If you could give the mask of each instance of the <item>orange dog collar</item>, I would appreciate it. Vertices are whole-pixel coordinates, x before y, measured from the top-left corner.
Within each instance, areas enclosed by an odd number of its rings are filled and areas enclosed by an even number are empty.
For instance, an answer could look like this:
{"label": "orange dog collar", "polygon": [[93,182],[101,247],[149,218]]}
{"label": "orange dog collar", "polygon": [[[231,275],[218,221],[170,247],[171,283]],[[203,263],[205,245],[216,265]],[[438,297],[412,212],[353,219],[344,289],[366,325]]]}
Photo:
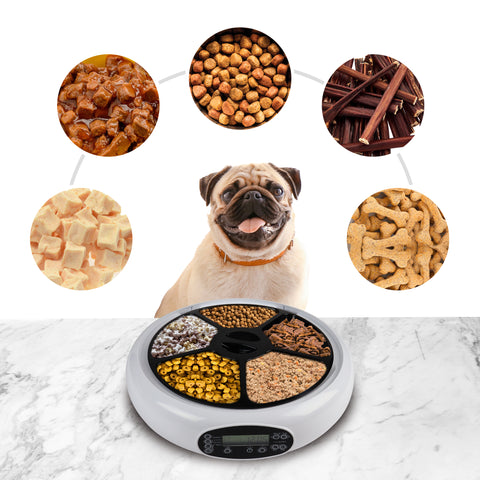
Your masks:
{"label": "orange dog collar", "polygon": [[233,260],[222,250],[215,244],[213,245],[219,253],[225,264],[228,261],[234,264],[244,266],[259,266],[274,262],[283,256],[288,250],[292,248],[293,244],[293,239],[287,247],[287,248],[274,257],[270,259],[260,259],[249,261],[237,261]]}

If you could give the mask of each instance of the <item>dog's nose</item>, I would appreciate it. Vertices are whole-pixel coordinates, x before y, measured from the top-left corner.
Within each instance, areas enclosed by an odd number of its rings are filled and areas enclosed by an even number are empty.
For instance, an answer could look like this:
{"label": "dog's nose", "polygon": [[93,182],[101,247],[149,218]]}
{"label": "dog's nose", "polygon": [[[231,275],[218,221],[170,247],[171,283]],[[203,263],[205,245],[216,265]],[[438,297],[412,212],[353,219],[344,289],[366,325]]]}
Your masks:
{"label": "dog's nose", "polygon": [[258,200],[262,199],[262,194],[258,191],[254,190],[250,190],[244,194],[244,200]]}

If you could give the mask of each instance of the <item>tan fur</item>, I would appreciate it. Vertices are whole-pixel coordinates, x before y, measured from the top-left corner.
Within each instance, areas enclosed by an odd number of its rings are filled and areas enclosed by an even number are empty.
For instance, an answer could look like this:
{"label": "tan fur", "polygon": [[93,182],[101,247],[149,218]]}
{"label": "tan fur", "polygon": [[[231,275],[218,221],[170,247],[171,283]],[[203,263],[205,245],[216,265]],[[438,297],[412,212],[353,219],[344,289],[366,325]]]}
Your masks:
{"label": "tan fur", "polygon": [[262,259],[271,259],[286,249],[290,242],[294,237],[294,214],[289,220],[275,240],[265,248],[255,250],[245,249],[232,244],[215,221],[225,207],[219,196],[225,188],[235,180],[239,180],[244,185],[263,185],[269,179],[281,184],[286,193],[281,203],[289,206],[292,201],[292,191],[285,179],[271,166],[266,164],[250,164],[231,168],[216,184],[211,197],[211,210],[208,218],[210,231],[196,250],[195,256],[176,282],[165,295],[155,315],[156,318],[183,307],[197,303],[224,298],[251,298],[268,300],[303,309],[306,305],[307,276],[305,254],[298,240],[294,240],[293,247],[276,261],[260,266],[242,266],[223,260],[214,246],[215,242],[232,260],[239,261]]}

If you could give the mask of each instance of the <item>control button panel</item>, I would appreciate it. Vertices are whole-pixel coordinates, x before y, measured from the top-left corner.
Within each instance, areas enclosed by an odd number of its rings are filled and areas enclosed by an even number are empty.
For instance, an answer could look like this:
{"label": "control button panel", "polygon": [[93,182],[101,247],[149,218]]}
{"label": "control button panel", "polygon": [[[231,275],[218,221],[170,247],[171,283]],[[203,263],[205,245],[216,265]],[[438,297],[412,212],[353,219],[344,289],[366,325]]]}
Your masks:
{"label": "control button panel", "polygon": [[293,443],[293,438],[291,433],[285,430],[274,427],[247,425],[220,428],[203,433],[198,440],[198,446],[202,452],[208,455],[226,458],[237,458],[235,459],[266,457],[282,454],[289,450]]}

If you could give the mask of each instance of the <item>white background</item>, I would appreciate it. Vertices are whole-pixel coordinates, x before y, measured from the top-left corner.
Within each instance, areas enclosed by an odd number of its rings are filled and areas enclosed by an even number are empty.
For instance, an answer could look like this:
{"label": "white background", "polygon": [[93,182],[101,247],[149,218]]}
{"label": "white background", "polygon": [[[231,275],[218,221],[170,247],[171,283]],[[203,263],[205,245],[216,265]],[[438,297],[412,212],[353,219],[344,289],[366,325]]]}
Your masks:
{"label": "white background", "polygon": [[[2,206],[0,228],[0,318],[83,318],[152,317],[165,291],[173,284],[207,231],[206,208],[198,191],[198,179],[229,164],[270,161],[278,165],[300,168],[304,187],[296,205],[297,235],[306,247],[310,269],[310,297],[308,311],[318,316],[479,316],[478,300],[479,255],[478,174],[479,170],[478,21],[473,2],[388,2],[382,1],[290,2],[64,2],[11,2],[3,9],[0,37],[2,48],[0,122],[2,141],[0,164]],[[372,159],[351,154],[335,143],[324,126],[321,113],[322,85],[294,73],[290,97],[280,114],[262,127],[245,131],[231,131],[205,119],[195,105],[189,92],[187,74],[158,85],[159,80],[187,69],[198,46],[216,31],[235,26],[253,27],[273,37],[285,51],[293,69],[327,80],[339,64],[352,57],[372,53],[387,54],[406,64],[420,80],[425,96],[426,116],[414,139],[401,152],[412,178],[412,187],[432,199],[444,212],[450,231],[450,250],[445,264],[433,279],[419,288],[401,292],[384,290],[367,283],[353,267],[346,248],[346,229],[354,209],[370,194],[389,187],[409,187],[407,179],[396,154]],[[64,289],[47,280],[33,262],[29,244],[30,224],[41,205],[51,196],[70,187],[69,182],[82,151],[65,136],[56,116],[56,99],[61,82],[70,69],[84,58],[103,53],[123,54],[141,64],[157,83],[161,103],[158,124],[148,141],[137,150],[121,157],[103,158],[86,154],[74,186],[101,189],[120,203],[133,228],[134,241],[131,259],[118,277],[102,288],[81,292]]]}

